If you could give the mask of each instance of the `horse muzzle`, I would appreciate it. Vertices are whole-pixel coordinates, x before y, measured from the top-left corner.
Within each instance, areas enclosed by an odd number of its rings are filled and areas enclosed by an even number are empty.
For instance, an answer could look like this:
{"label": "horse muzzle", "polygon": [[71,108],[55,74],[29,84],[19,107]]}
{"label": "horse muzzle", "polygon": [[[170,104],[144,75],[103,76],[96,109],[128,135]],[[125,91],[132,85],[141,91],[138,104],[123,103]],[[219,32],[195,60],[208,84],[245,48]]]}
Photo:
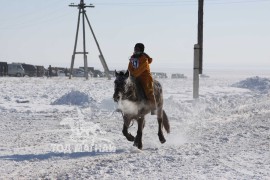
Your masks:
{"label": "horse muzzle", "polygon": [[115,93],[113,96],[114,101],[117,102],[119,101],[120,97],[118,93]]}

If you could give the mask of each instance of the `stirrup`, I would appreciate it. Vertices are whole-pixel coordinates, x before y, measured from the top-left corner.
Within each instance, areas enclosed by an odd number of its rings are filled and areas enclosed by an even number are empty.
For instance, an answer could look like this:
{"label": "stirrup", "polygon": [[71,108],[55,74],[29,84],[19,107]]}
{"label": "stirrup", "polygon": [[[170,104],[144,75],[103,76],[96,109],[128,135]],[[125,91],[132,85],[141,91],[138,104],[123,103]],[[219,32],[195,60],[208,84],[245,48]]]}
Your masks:
{"label": "stirrup", "polygon": [[157,115],[157,110],[151,110],[151,115]]}
{"label": "stirrup", "polygon": [[152,109],[151,111],[151,115],[157,115],[157,110],[156,109]]}

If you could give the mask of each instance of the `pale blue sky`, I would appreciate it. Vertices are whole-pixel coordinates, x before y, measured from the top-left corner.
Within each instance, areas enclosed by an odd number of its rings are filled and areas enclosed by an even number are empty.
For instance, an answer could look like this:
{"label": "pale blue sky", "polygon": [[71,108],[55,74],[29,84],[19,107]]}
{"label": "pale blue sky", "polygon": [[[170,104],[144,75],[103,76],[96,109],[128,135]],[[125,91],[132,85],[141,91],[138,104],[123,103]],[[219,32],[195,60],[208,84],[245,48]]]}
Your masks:
{"label": "pale blue sky", "polygon": [[[110,69],[126,69],[129,57],[133,51],[134,44],[138,42],[144,43],[146,47],[145,51],[153,58],[152,70],[172,69],[172,71],[184,68],[192,69],[193,61],[193,46],[197,41],[197,0],[95,0],[91,1],[85,0],[87,4],[93,3],[96,7],[87,9],[87,13],[98,39],[108,65]],[[77,4],[80,0],[49,0],[43,1],[25,0],[1,1],[0,10],[0,61],[15,62],[22,62],[46,66],[51,65],[56,66],[69,67],[74,46],[78,9],[67,6],[73,2]],[[204,29],[204,69],[223,68],[270,68],[270,52],[269,48],[270,34],[270,0],[205,0]],[[102,70],[98,57],[98,52],[89,29],[87,26],[87,38],[88,64]],[[76,66],[83,66],[83,60],[79,54],[76,58]],[[82,31],[80,31],[80,39],[77,51],[82,51]]]}

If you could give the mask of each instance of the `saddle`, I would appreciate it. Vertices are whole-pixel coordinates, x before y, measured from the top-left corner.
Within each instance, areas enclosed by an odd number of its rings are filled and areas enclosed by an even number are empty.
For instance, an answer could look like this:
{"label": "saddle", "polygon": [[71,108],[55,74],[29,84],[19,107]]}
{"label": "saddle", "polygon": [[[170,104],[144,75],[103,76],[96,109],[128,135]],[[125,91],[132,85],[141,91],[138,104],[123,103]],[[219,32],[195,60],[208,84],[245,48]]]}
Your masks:
{"label": "saddle", "polygon": [[[137,97],[139,101],[144,101],[145,103],[148,99],[145,93],[145,91],[144,91],[142,86],[140,82],[134,78],[133,77],[133,81],[135,82],[135,89],[137,96]],[[157,113],[156,109],[151,109],[151,115],[156,115]],[[141,109],[141,113],[143,112]]]}

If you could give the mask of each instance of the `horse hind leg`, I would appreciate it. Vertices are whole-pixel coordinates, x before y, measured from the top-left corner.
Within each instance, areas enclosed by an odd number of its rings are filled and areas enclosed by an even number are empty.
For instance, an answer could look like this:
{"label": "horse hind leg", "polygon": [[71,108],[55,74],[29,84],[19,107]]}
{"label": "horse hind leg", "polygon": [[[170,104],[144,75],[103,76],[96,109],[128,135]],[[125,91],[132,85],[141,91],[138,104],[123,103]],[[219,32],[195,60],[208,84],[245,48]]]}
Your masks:
{"label": "horse hind leg", "polygon": [[143,145],[142,144],[142,133],[144,126],[145,122],[144,121],[144,117],[142,117],[137,120],[138,124],[138,128],[136,137],[134,142],[134,146],[138,147],[138,149],[142,149]]}
{"label": "horse hind leg", "polygon": [[163,124],[164,128],[168,134],[169,132],[170,134],[170,125],[169,120],[167,116],[167,115],[163,109],[163,117],[162,115],[163,119]]}
{"label": "horse hind leg", "polygon": [[159,139],[162,144],[166,142],[166,140],[163,133],[162,128],[163,130],[163,110],[159,108],[158,111],[157,117],[158,123],[158,135]]}

